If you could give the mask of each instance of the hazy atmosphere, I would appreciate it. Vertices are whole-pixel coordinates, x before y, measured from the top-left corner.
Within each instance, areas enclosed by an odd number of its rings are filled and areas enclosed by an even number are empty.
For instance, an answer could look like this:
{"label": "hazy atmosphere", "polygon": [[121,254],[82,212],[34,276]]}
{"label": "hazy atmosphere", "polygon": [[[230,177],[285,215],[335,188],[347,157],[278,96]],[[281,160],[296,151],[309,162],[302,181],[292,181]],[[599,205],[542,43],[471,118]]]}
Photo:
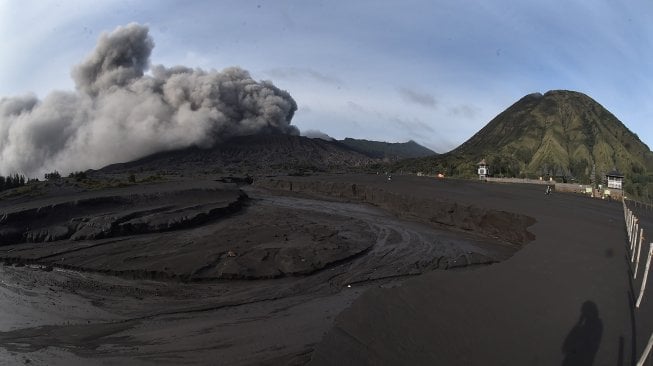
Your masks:
{"label": "hazy atmosphere", "polygon": [[653,142],[651,95],[653,35],[653,5],[650,1],[614,2],[508,2],[406,2],[400,3],[359,2],[243,1],[197,2],[110,1],[89,3],[70,1],[46,3],[30,1],[0,3],[0,40],[3,45],[3,56],[0,60],[0,96],[22,96],[33,91],[41,99],[53,90],[71,91],[76,87],[70,71],[93,49],[101,33],[132,22],[147,25],[155,44],[151,58],[153,64],[220,70],[234,65],[250,72],[254,80],[270,80],[278,87],[289,92],[299,105],[292,123],[302,131],[318,130],[336,138],[353,137],[397,142],[412,139],[438,152],[446,152],[466,140],[498,113],[525,94],[553,89],[569,89],[586,93],[602,104],[649,145]]}

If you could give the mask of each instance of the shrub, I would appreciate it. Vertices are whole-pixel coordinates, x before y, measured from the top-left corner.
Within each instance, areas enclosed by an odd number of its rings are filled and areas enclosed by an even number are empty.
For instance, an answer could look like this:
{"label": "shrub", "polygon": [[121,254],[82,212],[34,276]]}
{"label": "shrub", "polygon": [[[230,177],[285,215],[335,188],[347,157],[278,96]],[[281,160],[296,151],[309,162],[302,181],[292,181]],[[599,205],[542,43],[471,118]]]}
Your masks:
{"label": "shrub", "polygon": [[57,180],[61,178],[61,176],[59,172],[55,170],[54,172],[48,173],[45,174],[45,179],[49,181],[52,180]]}
{"label": "shrub", "polygon": [[81,181],[88,178],[87,177],[86,172],[80,171],[76,172],[74,172],[70,173],[68,177],[70,178],[74,178],[77,181]]}

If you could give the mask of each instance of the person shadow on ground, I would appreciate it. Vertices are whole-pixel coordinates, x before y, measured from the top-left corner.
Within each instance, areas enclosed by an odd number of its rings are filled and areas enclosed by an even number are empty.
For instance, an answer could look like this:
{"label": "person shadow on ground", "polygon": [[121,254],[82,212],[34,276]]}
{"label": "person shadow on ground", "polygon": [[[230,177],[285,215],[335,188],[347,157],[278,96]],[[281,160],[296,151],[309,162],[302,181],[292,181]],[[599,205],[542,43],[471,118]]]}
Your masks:
{"label": "person shadow on ground", "polygon": [[566,337],[562,347],[562,351],[565,357],[561,366],[589,366],[593,365],[595,356],[602,338],[603,326],[602,322],[599,316],[598,306],[593,301],[585,301],[582,306],[579,320],[574,326]]}

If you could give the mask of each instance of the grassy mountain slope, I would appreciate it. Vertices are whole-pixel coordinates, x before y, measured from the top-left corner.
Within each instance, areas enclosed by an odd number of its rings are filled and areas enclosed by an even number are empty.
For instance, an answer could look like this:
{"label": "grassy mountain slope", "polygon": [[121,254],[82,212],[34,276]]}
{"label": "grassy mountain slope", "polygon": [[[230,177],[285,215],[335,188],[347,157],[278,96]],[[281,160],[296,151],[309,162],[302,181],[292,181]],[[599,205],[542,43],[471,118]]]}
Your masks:
{"label": "grassy mountain slope", "polygon": [[621,122],[601,105],[586,95],[579,92],[556,90],[543,94],[536,93],[525,96],[493,119],[481,130],[453,151],[433,158],[420,159],[404,162],[400,168],[410,170],[439,169],[458,176],[474,176],[476,163],[484,157],[488,162],[494,175],[518,177],[534,177],[548,175],[567,178],[579,182],[602,181],[604,174],[616,168],[626,176],[626,191],[641,197],[653,194],[653,154],[643,142]]}

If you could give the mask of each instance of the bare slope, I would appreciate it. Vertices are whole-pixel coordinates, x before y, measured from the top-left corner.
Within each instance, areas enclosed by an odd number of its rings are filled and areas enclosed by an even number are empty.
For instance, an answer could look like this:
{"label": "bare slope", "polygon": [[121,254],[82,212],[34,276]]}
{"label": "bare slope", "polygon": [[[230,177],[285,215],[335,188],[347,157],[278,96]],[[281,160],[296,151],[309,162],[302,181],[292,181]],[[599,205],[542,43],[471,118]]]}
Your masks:
{"label": "bare slope", "polygon": [[132,162],[110,165],[100,170],[104,173],[116,173],[132,171],[172,171],[193,173],[191,171],[208,172],[220,172],[259,174],[284,172],[289,173],[298,173],[333,170],[341,170],[365,165],[376,161],[337,142],[282,134],[260,134],[234,138],[224,143],[208,149],[195,147],[155,154]]}
{"label": "bare slope", "polygon": [[419,144],[412,140],[402,143],[392,143],[360,139],[346,138],[340,141],[343,144],[356,151],[373,158],[385,159],[393,161],[409,158],[416,158],[437,155],[435,152]]}

